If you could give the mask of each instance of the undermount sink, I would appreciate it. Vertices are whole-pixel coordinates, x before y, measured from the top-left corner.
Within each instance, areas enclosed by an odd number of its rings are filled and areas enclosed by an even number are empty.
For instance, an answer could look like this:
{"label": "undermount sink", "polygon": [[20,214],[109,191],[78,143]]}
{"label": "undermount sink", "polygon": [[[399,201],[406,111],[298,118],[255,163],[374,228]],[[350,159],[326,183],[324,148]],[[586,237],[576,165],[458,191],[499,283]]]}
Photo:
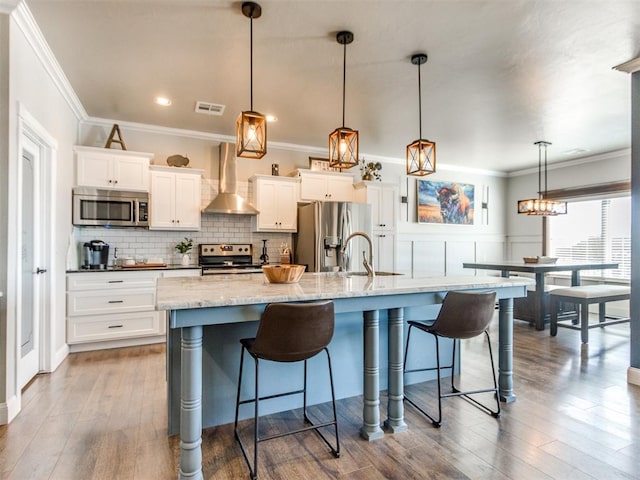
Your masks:
{"label": "undermount sink", "polygon": [[[392,272],[380,271],[375,271],[375,276],[388,276],[403,275],[400,273]],[[367,272],[347,272],[347,276],[367,276]]]}

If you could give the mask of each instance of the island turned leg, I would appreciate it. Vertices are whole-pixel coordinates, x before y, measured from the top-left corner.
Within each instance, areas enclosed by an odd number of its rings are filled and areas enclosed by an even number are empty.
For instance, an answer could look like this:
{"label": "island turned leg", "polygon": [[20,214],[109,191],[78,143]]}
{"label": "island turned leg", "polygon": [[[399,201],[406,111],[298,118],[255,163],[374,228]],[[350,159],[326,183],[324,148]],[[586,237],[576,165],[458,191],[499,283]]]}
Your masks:
{"label": "island turned leg", "polygon": [[404,317],[402,308],[393,308],[388,310],[388,395],[387,420],[384,422],[385,428],[394,433],[405,431],[408,427],[404,421],[403,388],[403,329]]}
{"label": "island turned leg", "polygon": [[498,380],[500,396],[500,400],[507,403],[515,402],[516,396],[513,391],[513,298],[499,299],[499,376]]}
{"label": "island turned leg", "polygon": [[363,398],[363,423],[360,433],[363,438],[370,441],[383,437],[384,433],[380,426],[380,416],[379,407],[380,403],[379,388],[379,312],[377,311],[367,311],[363,312],[364,322],[363,326],[364,346]]}
{"label": "island turned leg", "polygon": [[182,327],[181,360],[180,444],[181,455],[178,480],[203,480],[202,461],[202,345],[203,330],[202,326]]}

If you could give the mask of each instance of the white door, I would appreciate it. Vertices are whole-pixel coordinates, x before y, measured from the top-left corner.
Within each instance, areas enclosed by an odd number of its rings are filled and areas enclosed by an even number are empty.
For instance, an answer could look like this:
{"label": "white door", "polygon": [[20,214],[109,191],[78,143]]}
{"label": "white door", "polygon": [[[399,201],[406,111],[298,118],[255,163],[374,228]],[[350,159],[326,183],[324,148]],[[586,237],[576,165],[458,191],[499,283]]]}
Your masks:
{"label": "white door", "polygon": [[41,310],[42,278],[46,271],[42,263],[40,217],[39,213],[43,211],[39,191],[41,158],[40,147],[25,134],[22,137],[19,171],[19,235],[18,327],[19,336],[18,386],[22,389],[40,370],[39,330]]}

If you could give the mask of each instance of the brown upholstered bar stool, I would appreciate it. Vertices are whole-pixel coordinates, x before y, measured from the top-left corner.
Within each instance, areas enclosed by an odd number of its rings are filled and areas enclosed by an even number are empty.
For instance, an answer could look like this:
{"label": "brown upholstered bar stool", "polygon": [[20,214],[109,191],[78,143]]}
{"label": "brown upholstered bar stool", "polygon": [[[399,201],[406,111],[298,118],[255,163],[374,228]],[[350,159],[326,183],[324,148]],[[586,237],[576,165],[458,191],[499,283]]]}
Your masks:
{"label": "brown upholstered bar stool", "polygon": [[[404,361],[404,374],[415,372],[436,370],[438,386],[438,415],[436,419],[405,394],[404,399],[430,419],[434,426],[440,427],[442,422],[442,399],[455,396],[461,396],[482,410],[496,418],[500,416],[500,405],[494,364],[489,334],[487,329],[493,317],[495,306],[496,292],[450,292],[446,295],[436,320],[431,322],[421,321],[408,321],[409,326]],[[468,391],[461,391],[455,386],[454,379],[456,351],[456,346],[461,339],[468,339],[482,334],[486,334],[493,378],[493,388]],[[430,334],[434,336],[437,363],[436,367],[413,369],[407,370],[407,360],[411,331],[413,327]],[[441,337],[453,339],[453,352],[451,364],[442,366],[440,362],[439,341]],[[494,392],[497,406],[496,410],[492,410],[470,396],[476,394]],[[442,393],[441,384],[441,369],[451,369],[451,393]]]}
{"label": "brown upholstered bar stool", "polygon": [[[314,430],[326,444],[337,459],[340,453],[335,396],[330,355],[327,346],[333,337],[334,327],[334,305],[332,301],[323,301],[308,303],[276,303],[267,305],[261,316],[256,338],[245,338],[240,341],[242,346],[235,415],[234,432],[250,471],[251,478],[256,480],[258,469],[258,444],[264,441],[310,430]],[[303,394],[303,411],[305,427],[260,438],[259,425],[259,402],[265,400],[296,394]],[[333,419],[323,423],[312,423],[307,414],[307,360],[322,352],[326,353],[330,380],[333,414]],[[259,393],[259,369],[261,359],[276,362],[304,362],[304,381],[302,389],[261,397]],[[254,403],[254,444],[253,467],[238,431],[238,421],[239,405]],[[255,389],[253,398],[241,400],[240,395],[245,351],[255,360]],[[333,447],[319,429],[334,425],[337,446]]]}

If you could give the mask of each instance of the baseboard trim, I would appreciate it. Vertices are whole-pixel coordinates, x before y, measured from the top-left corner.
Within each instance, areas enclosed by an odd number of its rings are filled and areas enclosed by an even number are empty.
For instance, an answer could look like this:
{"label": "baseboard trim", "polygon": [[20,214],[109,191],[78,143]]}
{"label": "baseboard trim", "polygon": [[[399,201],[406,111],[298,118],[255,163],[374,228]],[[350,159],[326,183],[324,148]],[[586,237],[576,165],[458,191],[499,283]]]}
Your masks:
{"label": "baseboard trim", "polygon": [[14,395],[6,402],[0,403],[0,425],[8,424],[17,416],[21,409],[21,402],[19,398]]}
{"label": "baseboard trim", "polygon": [[640,386],[640,368],[629,367],[627,373],[627,382],[630,384],[636,385]]}
{"label": "baseboard trim", "polygon": [[61,348],[57,350],[52,359],[51,372],[55,371],[62,362],[66,359],[70,352],[68,344],[64,344]]}
{"label": "baseboard trim", "polygon": [[166,335],[159,335],[161,336],[144,337],[97,342],[69,345],[69,353],[73,353],[98,350],[135,346],[159,343],[166,343]]}

